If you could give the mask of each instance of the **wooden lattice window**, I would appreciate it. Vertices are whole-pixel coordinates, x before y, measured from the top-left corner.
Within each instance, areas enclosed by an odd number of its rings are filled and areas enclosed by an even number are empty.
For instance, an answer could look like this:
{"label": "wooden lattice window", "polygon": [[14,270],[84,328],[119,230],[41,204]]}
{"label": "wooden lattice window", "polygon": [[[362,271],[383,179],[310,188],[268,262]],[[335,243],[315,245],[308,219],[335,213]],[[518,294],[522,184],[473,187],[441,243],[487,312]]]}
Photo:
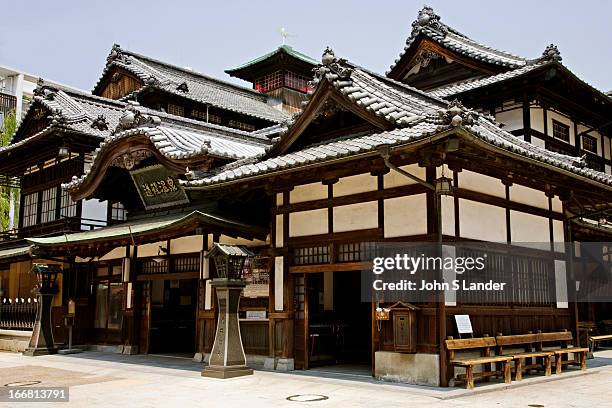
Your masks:
{"label": "wooden lattice window", "polygon": [[37,224],[38,197],[38,192],[35,193],[24,195],[23,216],[23,226],[25,227],[32,226]]}
{"label": "wooden lattice window", "polygon": [[200,268],[200,255],[191,256],[175,258],[174,262],[174,266],[175,272],[199,272]]}
{"label": "wooden lattice window", "polygon": [[111,205],[111,220],[114,221],[125,221],[127,218],[127,212],[122,203],[120,202],[113,202]]}
{"label": "wooden lattice window", "polygon": [[553,137],[557,138],[566,142],[570,142],[570,130],[569,126],[558,121],[552,119]]}
{"label": "wooden lattice window", "polygon": [[595,137],[588,135],[583,135],[582,137],[583,149],[593,153],[597,153],[597,140]]}
{"label": "wooden lattice window", "polygon": [[229,123],[229,127],[231,127],[246,131],[251,131],[255,130],[255,126],[250,124],[234,120],[230,120]]}
{"label": "wooden lattice window", "polygon": [[56,219],[57,193],[57,187],[53,187],[42,191],[41,223],[44,223],[53,221]]}
{"label": "wooden lattice window", "polygon": [[156,258],[151,259],[142,261],[141,266],[142,273],[147,274],[169,273],[169,264],[168,259]]}
{"label": "wooden lattice window", "polygon": [[67,218],[76,217],[77,202],[73,201],[70,195],[66,190],[62,190],[61,196],[60,217]]}
{"label": "wooden lattice window", "polygon": [[376,248],[376,244],[371,242],[362,242],[360,243],[350,243],[340,244],[338,247],[338,262],[355,262],[371,260],[375,255]]}
{"label": "wooden lattice window", "polygon": [[184,116],[184,107],[182,106],[177,105],[173,104],[168,104],[168,109],[167,113],[178,116]]}
{"label": "wooden lattice window", "polygon": [[325,263],[329,263],[330,259],[328,246],[318,246],[314,247],[296,248],[294,251],[294,264],[297,265],[314,264]]}

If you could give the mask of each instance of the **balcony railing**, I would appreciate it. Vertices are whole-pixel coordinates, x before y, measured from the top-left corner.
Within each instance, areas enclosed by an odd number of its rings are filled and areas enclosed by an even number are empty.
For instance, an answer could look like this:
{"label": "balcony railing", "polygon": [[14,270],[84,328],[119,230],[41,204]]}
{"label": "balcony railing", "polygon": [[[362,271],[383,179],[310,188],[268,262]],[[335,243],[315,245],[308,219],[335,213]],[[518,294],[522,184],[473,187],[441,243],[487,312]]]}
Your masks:
{"label": "balcony railing", "polygon": [[0,91],[0,114],[6,115],[10,112],[15,110],[16,108],[17,99],[16,96],[9,94]]}
{"label": "balcony railing", "polygon": [[0,304],[0,329],[15,330],[32,330],[35,322],[38,303],[36,299],[10,299],[4,298]]}
{"label": "balcony railing", "polygon": [[58,220],[26,227],[5,232],[0,232],[0,242],[35,237],[39,237],[57,235],[65,233],[78,232],[92,230],[106,226],[107,220],[101,220],[73,217],[66,217]]}

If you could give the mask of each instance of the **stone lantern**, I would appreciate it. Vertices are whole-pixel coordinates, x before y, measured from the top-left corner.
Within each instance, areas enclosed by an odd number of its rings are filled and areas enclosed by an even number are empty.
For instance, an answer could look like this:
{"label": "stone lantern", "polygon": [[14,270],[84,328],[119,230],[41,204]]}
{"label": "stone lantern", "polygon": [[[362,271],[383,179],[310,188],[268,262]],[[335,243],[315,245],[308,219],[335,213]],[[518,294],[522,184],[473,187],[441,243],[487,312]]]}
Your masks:
{"label": "stone lantern", "polygon": [[54,295],[58,292],[57,283],[57,275],[62,272],[60,265],[34,264],[32,270],[36,275],[39,287],[38,296],[38,308],[31,339],[28,347],[23,354],[29,356],[33,356],[51,354],[56,354],[58,350],[55,346],[53,336],[52,329],[51,308]]}
{"label": "stone lantern", "polygon": [[246,365],[246,359],[241,338],[238,312],[241,293],[246,284],[243,278],[243,269],[246,259],[255,255],[243,246],[224,245],[215,243],[213,248],[206,257],[214,259],[217,277],[211,280],[211,286],[216,289],[218,304],[218,320],[215,338],[208,365],[202,371],[202,376],[216,378],[230,378],[252,374],[253,370]]}

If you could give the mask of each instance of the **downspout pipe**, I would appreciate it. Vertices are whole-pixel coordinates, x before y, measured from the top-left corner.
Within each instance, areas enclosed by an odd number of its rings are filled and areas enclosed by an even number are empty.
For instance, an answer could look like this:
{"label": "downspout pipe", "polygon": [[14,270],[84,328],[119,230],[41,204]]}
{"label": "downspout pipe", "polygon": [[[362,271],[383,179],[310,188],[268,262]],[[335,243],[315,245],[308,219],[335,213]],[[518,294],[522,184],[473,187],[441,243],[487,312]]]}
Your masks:
{"label": "downspout pipe", "polygon": [[416,176],[398,167],[390,162],[390,145],[380,145],[377,149],[386,166],[391,169],[416,182],[434,191],[436,190],[435,186]]}

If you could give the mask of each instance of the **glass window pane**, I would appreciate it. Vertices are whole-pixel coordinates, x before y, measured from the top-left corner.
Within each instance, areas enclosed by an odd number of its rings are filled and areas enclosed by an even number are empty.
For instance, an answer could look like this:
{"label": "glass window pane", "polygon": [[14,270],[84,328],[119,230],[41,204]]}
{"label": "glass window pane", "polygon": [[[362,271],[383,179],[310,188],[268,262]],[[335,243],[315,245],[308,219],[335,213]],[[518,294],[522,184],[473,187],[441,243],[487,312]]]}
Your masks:
{"label": "glass window pane", "polygon": [[106,328],[106,324],[108,308],[108,284],[104,282],[96,284],[96,304],[95,311],[94,328]]}
{"label": "glass window pane", "polygon": [[109,311],[108,320],[108,329],[119,329],[121,328],[123,313],[122,315],[123,295],[123,283],[111,283],[110,286]]}

